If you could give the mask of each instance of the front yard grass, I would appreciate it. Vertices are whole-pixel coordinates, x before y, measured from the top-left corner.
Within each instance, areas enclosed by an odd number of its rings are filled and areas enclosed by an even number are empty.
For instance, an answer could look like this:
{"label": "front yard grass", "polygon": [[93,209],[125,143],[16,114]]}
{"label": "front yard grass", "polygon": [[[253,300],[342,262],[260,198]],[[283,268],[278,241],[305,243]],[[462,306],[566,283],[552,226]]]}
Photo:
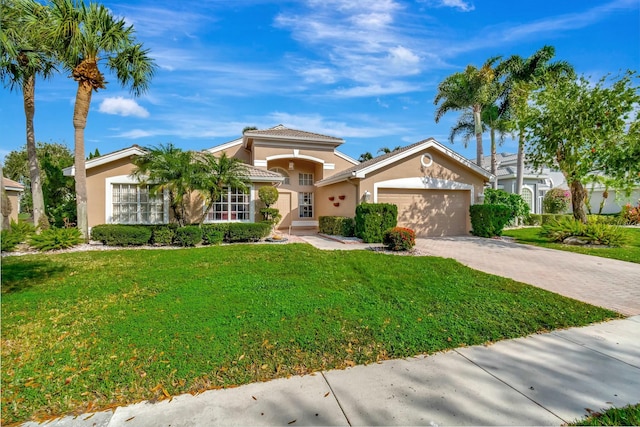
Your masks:
{"label": "front yard grass", "polygon": [[515,238],[518,243],[529,244],[549,248],[603,257],[636,263],[640,263],[640,228],[625,228],[624,230],[629,242],[621,247],[595,247],[591,246],[587,247],[567,245],[550,242],[545,238],[539,235],[540,227],[530,227],[528,228],[512,229],[504,230],[503,235]]}
{"label": "front yard grass", "polygon": [[597,412],[593,412],[592,415],[586,418],[570,424],[572,426],[636,426],[640,425],[640,404],[630,405],[621,408],[611,408],[601,413]]}
{"label": "front yard grass", "polygon": [[245,245],[169,250],[131,250],[9,257],[2,259],[2,423],[40,419],[71,412],[86,412],[145,399],[161,399],[177,394],[231,386],[333,368],[338,368],[518,337],[541,331],[583,325],[620,316],[615,313],[507,279],[472,270],[450,259],[389,255],[367,251],[321,251],[305,244]]}

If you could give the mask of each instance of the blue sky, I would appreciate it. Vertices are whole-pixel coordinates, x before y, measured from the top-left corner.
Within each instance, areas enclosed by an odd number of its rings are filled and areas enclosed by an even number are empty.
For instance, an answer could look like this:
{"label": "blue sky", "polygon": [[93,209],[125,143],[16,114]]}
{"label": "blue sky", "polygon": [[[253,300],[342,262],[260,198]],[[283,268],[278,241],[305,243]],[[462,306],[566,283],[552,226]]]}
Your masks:
{"label": "blue sky", "polygon": [[[237,138],[245,126],[267,128],[278,124],[346,139],[339,150],[355,158],[367,150],[375,154],[379,148],[407,145],[431,136],[448,145],[449,130],[458,114],[448,113],[437,125],[434,120],[434,96],[439,81],[470,64],[480,66],[489,56],[518,54],[526,57],[547,43],[556,47],[556,59],[570,62],[580,73],[595,80],[608,73],[640,68],[640,0],[546,0],[509,2],[494,0],[309,0],[293,1],[237,0],[182,1],[156,0],[106,1],[102,3],[135,27],[139,41],[149,48],[159,67],[147,94],[135,99],[109,75],[107,89],[94,93],[85,134],[86,152],[98,149],[103,154],[136,144],[146,146],[172,142],[183,149],[205,149]],[[50,80],[36,82],[36,140],[64,143],[73,148],[72,118],[76,84],[64,73]],[[25,144],[25,127],[21,93],[0,90],[0,158]],[[469,158],[475,158],[475,148],[457,141],[452,148]],[[515,152],[517,146],[508,138],[500,151]],[[485,154],[490,143],[485,136]]]}

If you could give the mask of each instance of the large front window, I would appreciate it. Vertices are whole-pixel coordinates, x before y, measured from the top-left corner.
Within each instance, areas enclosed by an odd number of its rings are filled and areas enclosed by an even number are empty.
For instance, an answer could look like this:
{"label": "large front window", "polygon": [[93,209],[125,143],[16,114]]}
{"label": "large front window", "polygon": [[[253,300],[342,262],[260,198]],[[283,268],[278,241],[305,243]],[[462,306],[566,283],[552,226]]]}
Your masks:
{"label": "large front window", "polygon": [[134,184],[112,184],[112,222],[120,224],[155,224],[165,222],[164,217],[164,201],[162,195],[150,196],[148,186],[141,186]]}
{"label": "large front window", "polygon": [[225,188],[221,196],[213,205],[211,210],[207,213],[206,220],[210,222],[221,221],[250,221],[250,194],[246,193],[239,189],[235,189]]}
{"label": "large front window", "polygon": [[299,217],[302,218],[313,218],[313,193],[307,192],[298,193]]}

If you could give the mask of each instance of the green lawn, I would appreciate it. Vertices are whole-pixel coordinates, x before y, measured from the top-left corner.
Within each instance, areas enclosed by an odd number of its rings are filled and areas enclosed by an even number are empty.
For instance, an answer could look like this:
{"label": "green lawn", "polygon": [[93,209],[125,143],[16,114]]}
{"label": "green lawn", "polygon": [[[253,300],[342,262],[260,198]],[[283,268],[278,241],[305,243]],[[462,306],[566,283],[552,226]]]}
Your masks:
{"label": "green lawn", "polygon": [[539,331],[582,325],[615,317],[615,313],[509,280],[469,269],[450,259],[388,255],[369,251],[321,251],[305,244],[281,245],[241,245],[171,250],[132,250],[11,257],[2,259],[2,423],[8,423],[78,411],[85,411],[149,399],[343,367],[527,335]]}
{"label": "green lawn", "polygon": [[636,426],[640,425],[640,404],[635,405],[630,405],[623,408],[612,408],[600,413],[594,413],[589,417],[568,425],[583,426]]}
{"label": "green lawn", "polygon": [[525,228],[504,230],[503,235],[515,238],[517,242],[555,249],[615,259],[637,263],[640,263],[640,228],[624,228],[628,238],[628,242],[625,246],[619,247],[586,247],[567,245],[549,242],[547,239],[539,235],[540,227]]}

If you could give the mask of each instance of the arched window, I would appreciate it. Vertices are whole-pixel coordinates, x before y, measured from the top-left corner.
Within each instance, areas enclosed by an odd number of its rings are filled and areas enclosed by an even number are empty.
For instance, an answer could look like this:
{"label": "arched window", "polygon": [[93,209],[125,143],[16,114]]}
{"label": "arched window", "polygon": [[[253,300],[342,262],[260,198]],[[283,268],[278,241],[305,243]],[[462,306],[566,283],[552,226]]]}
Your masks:
{"label": "arched window", "polygon": [[535,207],[533,203],[533,194],[532,190],[526,187],[523,187],[522,190],[521,195],[523,199],[528,205],[531,213],[535,212]]}
{"label": "arched window", "polygon": [[275,167],[268,170],[272,172],[278,173],[284,177],[285,177],[283,184],[288,185],[290,184],[290,177],[288,173],[285,169],[279,167]]}

